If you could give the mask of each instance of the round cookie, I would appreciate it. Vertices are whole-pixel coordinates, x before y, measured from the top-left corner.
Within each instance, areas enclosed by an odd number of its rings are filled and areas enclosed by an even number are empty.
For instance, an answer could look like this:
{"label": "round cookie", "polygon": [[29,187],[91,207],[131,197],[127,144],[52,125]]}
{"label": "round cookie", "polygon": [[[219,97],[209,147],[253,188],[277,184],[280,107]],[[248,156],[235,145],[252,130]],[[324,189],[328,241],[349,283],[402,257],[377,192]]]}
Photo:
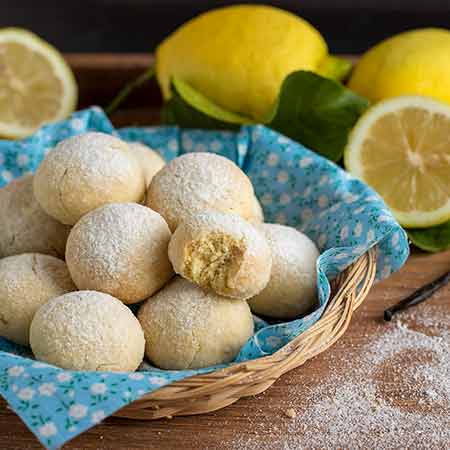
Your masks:
{"label": "round cookie", "polygon": [[236,214],[226,214],[216,211],[206,211],[190,217],[179,225],[173,235],[169,245],[169,257],[176,273],[201,286],[210,289],[223,296],[241,299],[247,299],[259,293],[268,283],[270,276],[272,259],[270,249],[264,236],[251,224]]}
{"label": "round cookie", "polygon": [[270,280],[264,290],[248,301],[253,312],[270,317],[284,319],[291,319],[307,312],[316,304],[316,263],[319,253],[314,243],[305,235],[291,227],[275,224],[261,224],[256,226],[266,237],[272,252],[272,267]]}
{"label": "round cookie", "polygon": [[142,143],[138,142],[129,142],[128,144],[131,151],[136,158],[140,166],[144,173],[144,178],[147,189],[149,185],[155,174],[165,166],[165,161],[158,153]]}
{"label": "round cookie", "polygon": [[188,153],[173,160],[154,176],[147,193],[147,205],[159,213],[164,217],[173,232],[179,223],[196,214],[206,210],[215,210],[230,213],[234,213],[246,218],[252,217],[254,210],[254,194],[253,187],[249,179],[238,166],[228,159],[212,153]]}
{"label": "round cookie", "polygon": [[167,253],[171,233],[165,221],[159,214],[144,206],[133,203],[121,203],[105,205],[85,215],[72,229],[67,242],[66,259],[69,270],[76,285],[82,290],[94,290],[107,293],[128,304],[135,303],[147,298],[162,287],[174,275]]}
{"label": "round cookie", "polygon": [[145,196],[145,184],[143,172],[126,143],[116,137],[102,133],[90,132],[65,139],[49,152],[35,174],[33,186],[36,199],[47,213],[62,223],[73,225],[85,214],[107,203],[120,202],[140,202]]}
{"label": "round cookie", "polygon": [[0,260],[0,335],[12,341],[22,345],[29,345],[29,328],[35,312],[50,299],[75,290],[76,288],[71,279],[66,264],[61,260],[49,255],[30,253],[6,257]]}
{"label": "round cookie", "polygon": [[253,333],[253,319],[247,302],[240,300],[233,300],[205,291],[184,279],[178,277],[145,303],[139,310],[138,317],[144,331],[146,342],[146,356],[160,368],[173,370],[192,369],[230,362],[235,358],[241,348]]}
{"label": "round cookie", "polygon": [[261,205],[259,201],[255,195],[253,203],[253,207],[251,215],[247,219],[250,223],[255,224],[263,223],[264,221],[264,213]]}
{"label": "round cookie", "polygon": [[57,297],[48,302],[39,309],[35,315],[30,328],[30,344],[36,359],[52,364],[65,369],[85,371],[135,371],[142,361],[145,347],[144,335],[138,320],[126,306],[116,298],[103,293],[92,291],[77,291]]}
{"label": "round cookie", "polygon": [[0,257],[3,257],[25,253],[41,253],[60,257],[64,257],[66,242],[71,228],[60,223],[46,213],[41,207],[35,198],[33,192],[33,175],[26,175],[15,180],[0,190],[0,213],[1,217],[0,236]]}

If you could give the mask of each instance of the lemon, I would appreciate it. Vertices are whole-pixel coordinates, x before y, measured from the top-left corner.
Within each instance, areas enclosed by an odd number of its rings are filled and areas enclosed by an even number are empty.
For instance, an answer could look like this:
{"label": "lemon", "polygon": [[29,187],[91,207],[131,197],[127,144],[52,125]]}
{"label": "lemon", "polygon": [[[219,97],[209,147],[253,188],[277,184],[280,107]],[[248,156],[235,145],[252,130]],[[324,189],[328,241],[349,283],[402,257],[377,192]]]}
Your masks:
{"label": "lemon", "polygon": [[429,28],[410,31],[399,34],[380,43],[364,54],[357,64],[349,81],[349,88],[364,96],[373,102],[392,97],[403,95],[418,95],[429,96],[450,104],[450,30]]}
{"label": "lemon", "polygon": [[352,63],[348,60],[337,57],[332,55],[328,55],[322,62],[318,68],[317,73],[325,77],[336,80],[343,80],[347,78],[350,73],[352,69]]}
{"label": "lemon", "polygon": [[450,106],[427,97],[413,96],[403,96],[380,102],[368,110],[358,121],[349,138],[344,157],[346,169],[374,188],[384,199],[399,222],[406,227],[422,228],[441,224],[450,219]]}
{"label": "lemon", "polygon": [[156,51],[156,73],[163,95],[166,100],[171,96],[170,84],[172,76],[182,80],[223,109],[261,121],[268,115],[276,99],[283,81],[287,75],[297,70],[320,71],[324,76],[339,74],[348,69],[347,65],[335,58],[329,61],[326,42],[317,30],[304,20],[290,13],[273,7],[260,5],[238,5],[213,10],[200,15],[183,25],[159,45]]}
{"label": "lemon", "polygon": [[0,135],[9,138],[22,138],[31,134],[44,123],[60,120],[66,117],[75,109],[77,101],[77,86],[71,70],[61,55],[57,50],[34,34],[26,30],[17,28],[7,28],[0,31]]}

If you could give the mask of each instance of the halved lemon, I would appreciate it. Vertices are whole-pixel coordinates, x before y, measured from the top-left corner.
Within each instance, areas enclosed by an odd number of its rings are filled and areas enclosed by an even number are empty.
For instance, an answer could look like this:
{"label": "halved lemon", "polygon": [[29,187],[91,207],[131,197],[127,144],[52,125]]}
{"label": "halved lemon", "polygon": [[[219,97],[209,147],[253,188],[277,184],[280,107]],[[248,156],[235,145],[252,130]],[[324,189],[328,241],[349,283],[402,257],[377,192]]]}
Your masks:
{"label": "halved lemon", "polygon": [[65,118],[72,113],[76,106],[77,100],[77,86],[72,71],[61,55],[56,49],[34,34],[26,30],[15,28],[0,29],[0,135],[9,138],[22,138],[31,134],[44,123],[57,121]]}
{"label": "halved lemon", "polygon": [[344,157],[347,170],[374,188],[384,199],[402,226],[422,228],[440,224],[450,220],[450,106],[426,97],[414,96],[403,96],[380,102],[368,110],[358,121],[349,138]]}

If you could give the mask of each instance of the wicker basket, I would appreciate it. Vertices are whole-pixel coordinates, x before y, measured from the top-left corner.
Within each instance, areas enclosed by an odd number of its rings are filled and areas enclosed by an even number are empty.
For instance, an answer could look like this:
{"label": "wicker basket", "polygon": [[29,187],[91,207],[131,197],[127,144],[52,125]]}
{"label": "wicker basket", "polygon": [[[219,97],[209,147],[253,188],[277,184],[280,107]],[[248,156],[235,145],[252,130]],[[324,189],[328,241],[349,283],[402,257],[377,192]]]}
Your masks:
{"label": "wicker basket", "polygon": [[374,247],[338,276],[332,283],[332,297],[322,317],[310,328],[274,354],[269,356],[233,365],[227,368],[204,375],[199,375],[178,381],[149,394],[116,412],[114,416],[142,420],[148,420],[181,415],[195,415],[220,409],[233,403],[242,397],[252,396],[265,391],[283,374],[303,364],[308,360],[329,348],[343,335],[349,325],[353,313],[366,297],[375,279],[376,265],[376,251]]}

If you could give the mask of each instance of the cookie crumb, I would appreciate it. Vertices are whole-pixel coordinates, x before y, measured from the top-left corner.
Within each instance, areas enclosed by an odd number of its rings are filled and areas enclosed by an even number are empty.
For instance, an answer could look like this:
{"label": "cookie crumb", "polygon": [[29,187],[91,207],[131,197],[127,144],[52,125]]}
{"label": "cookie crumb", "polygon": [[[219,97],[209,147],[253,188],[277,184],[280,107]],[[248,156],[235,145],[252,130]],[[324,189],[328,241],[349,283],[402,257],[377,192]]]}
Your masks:
{"label": "cookie crumb", "polygon": [[296,417],[297,415],[296,411],[292,408],[288,408],[288,409],[284,411],[285,415],[290,418],[292,419]]}

